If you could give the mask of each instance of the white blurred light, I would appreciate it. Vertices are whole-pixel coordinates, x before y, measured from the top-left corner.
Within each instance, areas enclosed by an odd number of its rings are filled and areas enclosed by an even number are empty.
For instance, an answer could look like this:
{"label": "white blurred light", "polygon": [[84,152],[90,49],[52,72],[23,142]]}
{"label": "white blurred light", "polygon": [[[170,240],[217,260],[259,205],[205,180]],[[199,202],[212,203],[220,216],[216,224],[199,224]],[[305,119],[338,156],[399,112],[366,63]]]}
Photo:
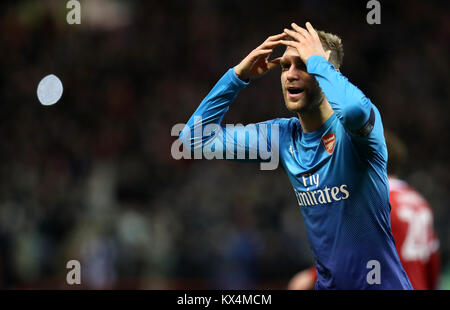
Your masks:
{"label": "white blurred light", "polygon": [[62,83],[58,77],[52,74],[50,74],[43,78],[38,85],[37,94],[38,98],[42,105],[52,105],[56,103],[61,97],[63,92],[63,87]]}

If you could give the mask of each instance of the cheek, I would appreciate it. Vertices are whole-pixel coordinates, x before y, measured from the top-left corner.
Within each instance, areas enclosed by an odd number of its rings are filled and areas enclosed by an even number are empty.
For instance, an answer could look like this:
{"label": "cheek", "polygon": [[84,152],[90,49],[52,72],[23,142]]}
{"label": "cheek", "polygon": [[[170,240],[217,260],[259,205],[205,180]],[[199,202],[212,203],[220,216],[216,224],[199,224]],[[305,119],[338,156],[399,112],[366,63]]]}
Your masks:
{"label": "cheek", "polygon": [[286,89],[285,88],[285,82],[286,80],[283,76],[282,74],[280,80],[281,82],[282,90]]}
{"label": "cheek", "polygon": [[313,81],[315,81],[315,79],[313,75],[311,75],[305,71],[302,71],[301,78],[306,83],[309,85],[313,84]]}
{"label": "cheek", "polygon": [[311,92],[313,92],[319,89],[320,89],[320,87],[318,83],[314,77],[310,75],[309,76],[305,78],[305,87]]}

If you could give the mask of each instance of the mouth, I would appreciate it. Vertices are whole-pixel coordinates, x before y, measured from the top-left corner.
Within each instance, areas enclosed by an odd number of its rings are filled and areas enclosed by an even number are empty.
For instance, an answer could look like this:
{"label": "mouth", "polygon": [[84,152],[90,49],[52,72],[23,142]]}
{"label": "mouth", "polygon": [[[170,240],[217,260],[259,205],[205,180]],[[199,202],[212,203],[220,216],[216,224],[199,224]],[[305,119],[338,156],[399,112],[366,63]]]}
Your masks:
{"label": "mouth", "polygon": [[288,87],[287,89],[288,97],[293,99],[301,97],[304,93],[304,88],[298,87]]}

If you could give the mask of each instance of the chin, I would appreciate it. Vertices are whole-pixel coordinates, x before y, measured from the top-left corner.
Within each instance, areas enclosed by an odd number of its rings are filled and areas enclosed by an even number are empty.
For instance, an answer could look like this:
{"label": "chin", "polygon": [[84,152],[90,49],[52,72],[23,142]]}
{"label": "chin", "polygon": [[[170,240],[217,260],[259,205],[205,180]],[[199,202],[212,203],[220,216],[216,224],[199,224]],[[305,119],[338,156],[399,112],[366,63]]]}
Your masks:
{"label": "chin", "polygon": [[323,96],[321,96],[319,100],[319,98],[313,98],[309,97],[305,98],[302,98],[302,100],[295,101],[287,100],[285,97],[285,103],[288,110],[295,113],[306,115],[308,114],[317,112],[320,108],[321,105],[323,101]]}
{"label": "chin", "polygon": [[285,100],[285,103],[288,110],[292,112],[299,113],[300,113],[305,110],[306,106],[304,102],[302,101],[298,101],[294,102]]}

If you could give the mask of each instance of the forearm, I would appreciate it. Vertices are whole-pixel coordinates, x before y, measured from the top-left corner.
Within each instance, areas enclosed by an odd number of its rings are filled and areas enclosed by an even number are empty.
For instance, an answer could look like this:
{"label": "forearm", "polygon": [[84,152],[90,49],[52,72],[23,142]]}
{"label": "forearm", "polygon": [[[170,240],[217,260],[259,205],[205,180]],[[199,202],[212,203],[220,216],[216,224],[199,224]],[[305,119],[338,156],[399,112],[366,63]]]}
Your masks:
{"label": "forearm", "polygon": [[338,117],[343,123],[344,127],[352,133],[357,133],[367,124],[371,116],[372,105],[370,101],[356,86],[349,82],[347,78],[338,71],[324,58],[317,55],[309,57],[306,64],[308,72],[314,76],[318,82],[325,96]]}
{"label": "forearm", "polygon": [[[186,125],[180,134],[180,138],[183,142],[188,144],[193,149],[201,146],[210,139],[210,135],[202,137],[203,129],[207,124],[215,124],[220,125],[221,122],[230,105],[234,100],[241,89],[245,88],[248,84],[237,77],[233,68],[230,68],[227,72],[216,84],[206,97],[204,99],[188,121]],[[186,133],[190,130],[190,134]]]}

